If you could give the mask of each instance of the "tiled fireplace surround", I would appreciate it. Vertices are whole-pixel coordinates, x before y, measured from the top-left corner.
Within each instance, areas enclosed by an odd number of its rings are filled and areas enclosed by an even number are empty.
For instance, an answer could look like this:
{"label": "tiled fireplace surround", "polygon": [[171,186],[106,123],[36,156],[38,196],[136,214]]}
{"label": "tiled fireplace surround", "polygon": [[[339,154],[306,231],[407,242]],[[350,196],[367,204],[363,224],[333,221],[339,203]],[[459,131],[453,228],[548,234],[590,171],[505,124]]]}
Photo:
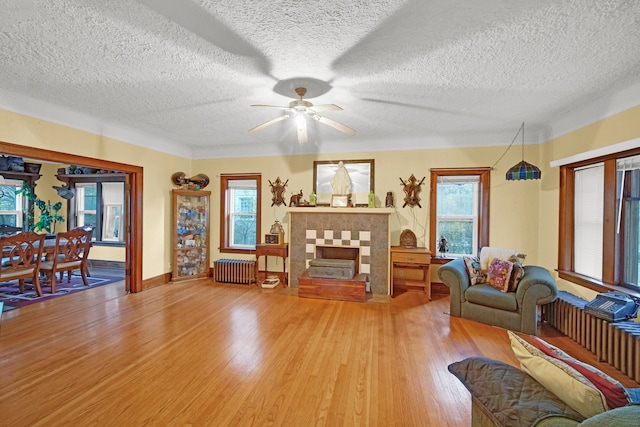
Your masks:
{"label": "tiled fireplace surround", "polygon": [[303,274],[310,260],[316,256],[316,246],[337,246],[360,247],[360,272],[368,274],[372,293],[388,295],[389,271],[389,215],[393,209],[379,208],[374,209],[362,208],[289,208],[289,283],[291,287],[298,288],[298,277]]}

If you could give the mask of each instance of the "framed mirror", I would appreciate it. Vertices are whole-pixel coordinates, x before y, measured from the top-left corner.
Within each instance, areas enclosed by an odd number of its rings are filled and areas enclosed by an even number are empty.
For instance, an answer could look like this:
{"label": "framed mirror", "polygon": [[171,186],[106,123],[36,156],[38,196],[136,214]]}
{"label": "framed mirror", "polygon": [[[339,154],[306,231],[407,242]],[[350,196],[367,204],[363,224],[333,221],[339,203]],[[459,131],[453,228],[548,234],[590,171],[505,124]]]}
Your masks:
{"label": "framed mirror", "polygon": [[363,207],[368,206],[368,195],[370,191],[375,191],[374,186],[374,159],[366,159],[364,160],[346,160],[324,161],[314,161],[313,186],[313,193],[316,194],[318,206],[331,206],[333,190],[331,181],[338,170],[340,161],[348,172],[351,186],[350,188],[351,200],[354,206]]}

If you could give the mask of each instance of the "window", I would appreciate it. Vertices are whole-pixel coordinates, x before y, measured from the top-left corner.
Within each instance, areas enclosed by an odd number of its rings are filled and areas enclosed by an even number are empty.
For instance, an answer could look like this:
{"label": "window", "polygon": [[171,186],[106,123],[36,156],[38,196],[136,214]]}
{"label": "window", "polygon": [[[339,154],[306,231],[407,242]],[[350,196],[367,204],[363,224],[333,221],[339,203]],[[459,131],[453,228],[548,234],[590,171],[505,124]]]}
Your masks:
{"label": "window", "polygon": [[76,226],[86,226],[97,227],[97,215],[96,217],[97,209],[97,183],[78,183],[76,186]]}
{"label": "window", "polygon": [[9,226],[22,227],[23,223],[23,216],[22,214],[24,198],[22,195],[17,195],[16,191],[23,187],[23,182],[18,180],[4,180],[4,182],[0,184],[0,224]]}
{"label": "window", "polygon": [[575,170],[575,210],[574,229],[576,253],[575,260],[575,272],[602,280],[602,239],[603,221],[604,165],[600,163],[595,165]]}
{"label": "window", "polygon": [[635,291],[640,291],[640,149],[562,166],[560,176],[560,232],[558,269],[560,277],[600,292],[621,287],[629,288]]}
{"label": "window", "polygon": [[430,245],[434,250],[435,256],[441,238],[446,238],[448,245],[447,257],[459,257],[465,255],[478,255],[480,247],[489,245],[489,213],[490,169],[431,169],[430,231]]}
{"label": "window", "polygon": [[70,203],[70,218],[75,218],[74,223],[70,223],[70,228],[76,227],[89,226],[93,227],[92,241],[102,243],[111,242],[120,244],[124,243],[123,226],[124,222],[122,218],[125,194],[124,189],[124,182],[78,182],[74,185],[77,196],[72,199],[75,203]]}
{"label": "window", "polygon": [[255,250],[256,243],[260,241],[261,205],[261,175],[248,174],[246,175],[221,175],[221,214],[220,251],[225,252],[239,252]]}

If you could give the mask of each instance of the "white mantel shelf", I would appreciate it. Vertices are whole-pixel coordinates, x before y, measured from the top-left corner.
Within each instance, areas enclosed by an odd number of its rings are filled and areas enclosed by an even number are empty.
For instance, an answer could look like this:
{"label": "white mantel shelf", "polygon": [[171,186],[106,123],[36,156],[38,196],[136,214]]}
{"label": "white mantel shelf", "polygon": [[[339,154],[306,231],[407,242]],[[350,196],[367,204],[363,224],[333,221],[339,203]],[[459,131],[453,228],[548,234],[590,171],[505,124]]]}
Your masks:
{"label": "white mantel shelf", "polygon": [[345,208],[323,207],[291,207],[286,210],[291,213],[310,213],[308,214],[317,213],[342,214],[391,214],[395,212],[395,208],[369,208],[363,207]]}

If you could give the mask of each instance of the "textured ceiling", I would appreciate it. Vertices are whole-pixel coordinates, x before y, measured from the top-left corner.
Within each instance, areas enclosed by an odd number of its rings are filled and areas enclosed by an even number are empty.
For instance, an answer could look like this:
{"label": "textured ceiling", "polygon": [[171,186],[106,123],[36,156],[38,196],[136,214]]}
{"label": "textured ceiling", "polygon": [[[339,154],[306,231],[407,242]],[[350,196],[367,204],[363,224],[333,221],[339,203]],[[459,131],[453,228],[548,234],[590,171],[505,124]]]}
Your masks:
{"label": "textured ceiling", "polygon": [[[191,158],[320,153],[430,147],[508,145],[524,120],[529,144],[558,133],[558,120],[596,100],[610,99],[640,86],[640,3],[636,0],[403,0],[137,0],[0,0],[0,108],[21,112]],[[287,105],[296,95],[284,96],[291,78],[308,82],[313,104],[335,103],[345,110],[320,113],[357,130],[356,136],[348,136],[324,124],[310,120],[308,144],[298,144],[294,121],[285,119],[251,135],[248,130],[281,114],[277,109],[249,107],[253,104]]]}

